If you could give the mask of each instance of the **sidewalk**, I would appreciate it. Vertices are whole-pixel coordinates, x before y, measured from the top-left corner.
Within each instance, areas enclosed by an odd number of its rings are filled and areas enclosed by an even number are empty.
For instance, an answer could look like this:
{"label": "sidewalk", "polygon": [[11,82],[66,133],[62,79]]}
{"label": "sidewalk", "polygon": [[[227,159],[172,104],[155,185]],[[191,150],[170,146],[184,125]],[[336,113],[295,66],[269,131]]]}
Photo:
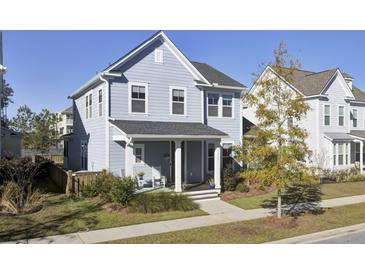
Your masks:
{"label": "sidewalk", "polygon": [[[121,239],[182,230],[234,222],[262,218],[270,215],[271,209],[260,209],[244,210],[220,200],[212,200],[210,201],[202,201],[198,202],[202,210],[210,214],[207,216],[202,216],[180,219],[156,222],[134,225],[83,232],[52,236],[9,242],[5,243],[19,243],[42,244],[57,243],[61,244],[66,243],[70,244],[89,243],[99,243]],[[354,196],[333,199],[321,201],[321,207],[333,207],[353,204],[365,202],[365,195]]]}

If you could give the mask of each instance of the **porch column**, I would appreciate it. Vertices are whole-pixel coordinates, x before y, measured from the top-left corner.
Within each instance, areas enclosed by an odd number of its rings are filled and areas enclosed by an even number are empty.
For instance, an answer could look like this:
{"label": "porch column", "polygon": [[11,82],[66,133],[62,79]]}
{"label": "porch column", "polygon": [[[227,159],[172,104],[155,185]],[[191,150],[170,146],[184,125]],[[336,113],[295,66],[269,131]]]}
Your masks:
{"label": "porch column", "polygon": [[182,156],[181,141],[177,141],[176,139],[175,144],[175,192],[182,192],[182,180],[181,176],[182,170]]}
{"label": "porch column", "polygon": [[127,142],[125,148],[125,176],[133,176],[133,164],[134,160],[133,147],[133,142]]}
{"label": "porch column", "polygon": [[220,142],[218,141],[216,142],[215,142],[214,161],[214,180],[216,190],[221,188],[221,151]]}
{"label": "porch column", "polygon": [[360,172],[363,173],[363,142],[361,139],[360,144]]}

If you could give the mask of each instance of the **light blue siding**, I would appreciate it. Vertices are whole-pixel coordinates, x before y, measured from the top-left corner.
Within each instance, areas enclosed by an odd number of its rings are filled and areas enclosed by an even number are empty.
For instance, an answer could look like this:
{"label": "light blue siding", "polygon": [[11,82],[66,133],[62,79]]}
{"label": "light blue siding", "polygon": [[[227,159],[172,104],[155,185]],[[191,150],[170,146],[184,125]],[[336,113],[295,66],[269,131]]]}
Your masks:
{"label": "light blue siding", "polygon": [[[158,41],[151,45],[129,62],[118,69],[124,74],[120,79],[111,81],[111,117],[118,119],[139,120],[172,121],[177,121],[202,122],[201,92],[195,85],[192,75],[170,51],[165,45]],[[128,82],[139,82],[148,84],[148,115],[128,113]],[[187,89],[185,97],[186,98],[187,110],[186,116],[170,115],[170,86],[180,86]],[[154,48],[162,49],[164,55],[162,64],[154,62]]]}
{"label": "light blue siding", "polygon": [[[199,141],[191,141],[187,142],[187,181],[190,182],[200,182],[201,180],[202,157],[201,156],[201,142]],[[204,164],[203,167],[204,169]]]}
{"label": "light blue siding", "polygon": [[[76,170],[81,169],[81,141],[88,141],[88,162],[87,166],[89,171],[98,171],[106,168],[106,137],[105,102],[103,102],[103,115],[99,117],[98,108],[98,91],[102,90],[103,94],[103,98],[105,98],[105,90],[104,84],[101,84],[91,89],[84,95],[74,100],[74,123],[73,136],[69,143],[69,164],[68,168]],[[85,96],[91,93],[92,95],[92,118],[86,120],[86,101]]]}

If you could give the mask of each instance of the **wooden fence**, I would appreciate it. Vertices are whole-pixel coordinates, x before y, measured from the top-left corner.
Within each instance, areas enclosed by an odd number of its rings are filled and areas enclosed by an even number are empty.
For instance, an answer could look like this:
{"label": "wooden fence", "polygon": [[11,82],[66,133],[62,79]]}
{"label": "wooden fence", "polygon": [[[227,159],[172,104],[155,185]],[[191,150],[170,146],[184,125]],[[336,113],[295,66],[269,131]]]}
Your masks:
{"label": "wooden fence", "polygon": [[[65,193],[69,195],[73,195],[80,196],[82,191],[83,187],[88,184],[95,181],[97,177],[106,174],[106,170],[93,172],[89,171],[80,171],[74,172],[70,170],[68,172],[58,165],[54,163],[50,163],[47,168],[47,172],[50,179]],[[37,156],[34,161],[38,161],[46,158],[42,156]]]}

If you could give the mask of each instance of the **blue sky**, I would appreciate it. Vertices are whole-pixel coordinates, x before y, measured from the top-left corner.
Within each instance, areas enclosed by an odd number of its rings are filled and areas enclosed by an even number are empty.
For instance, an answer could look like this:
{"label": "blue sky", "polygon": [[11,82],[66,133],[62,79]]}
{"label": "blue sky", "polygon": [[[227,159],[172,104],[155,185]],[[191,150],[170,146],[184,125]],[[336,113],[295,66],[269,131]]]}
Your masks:
{"label": "blue sky", "polygon": [[[34,111],[40,111],[43,107],[55,112],[72,104],[66,97],[91,77],[140,43],[156,31],[3,31],[4,63],[8,68],[6,79],[11,85],[15,91],[14,102],[7,111],[10,117],[16,113],[16,109],[21,105],[26,104]],[[347,72],[355,78],[354,84],[365,90],[365,31],[166,31],[167,35],[188,58],[195,61],[206,62],[248,86],[252,84],[252,73],[256,72],[259,64],[272,60],[272,50],[276,48],[280,41],[284,41],[287,45],[290,55],[300,60],[303,69],[317,71],[338,67],[343,71]]]}

